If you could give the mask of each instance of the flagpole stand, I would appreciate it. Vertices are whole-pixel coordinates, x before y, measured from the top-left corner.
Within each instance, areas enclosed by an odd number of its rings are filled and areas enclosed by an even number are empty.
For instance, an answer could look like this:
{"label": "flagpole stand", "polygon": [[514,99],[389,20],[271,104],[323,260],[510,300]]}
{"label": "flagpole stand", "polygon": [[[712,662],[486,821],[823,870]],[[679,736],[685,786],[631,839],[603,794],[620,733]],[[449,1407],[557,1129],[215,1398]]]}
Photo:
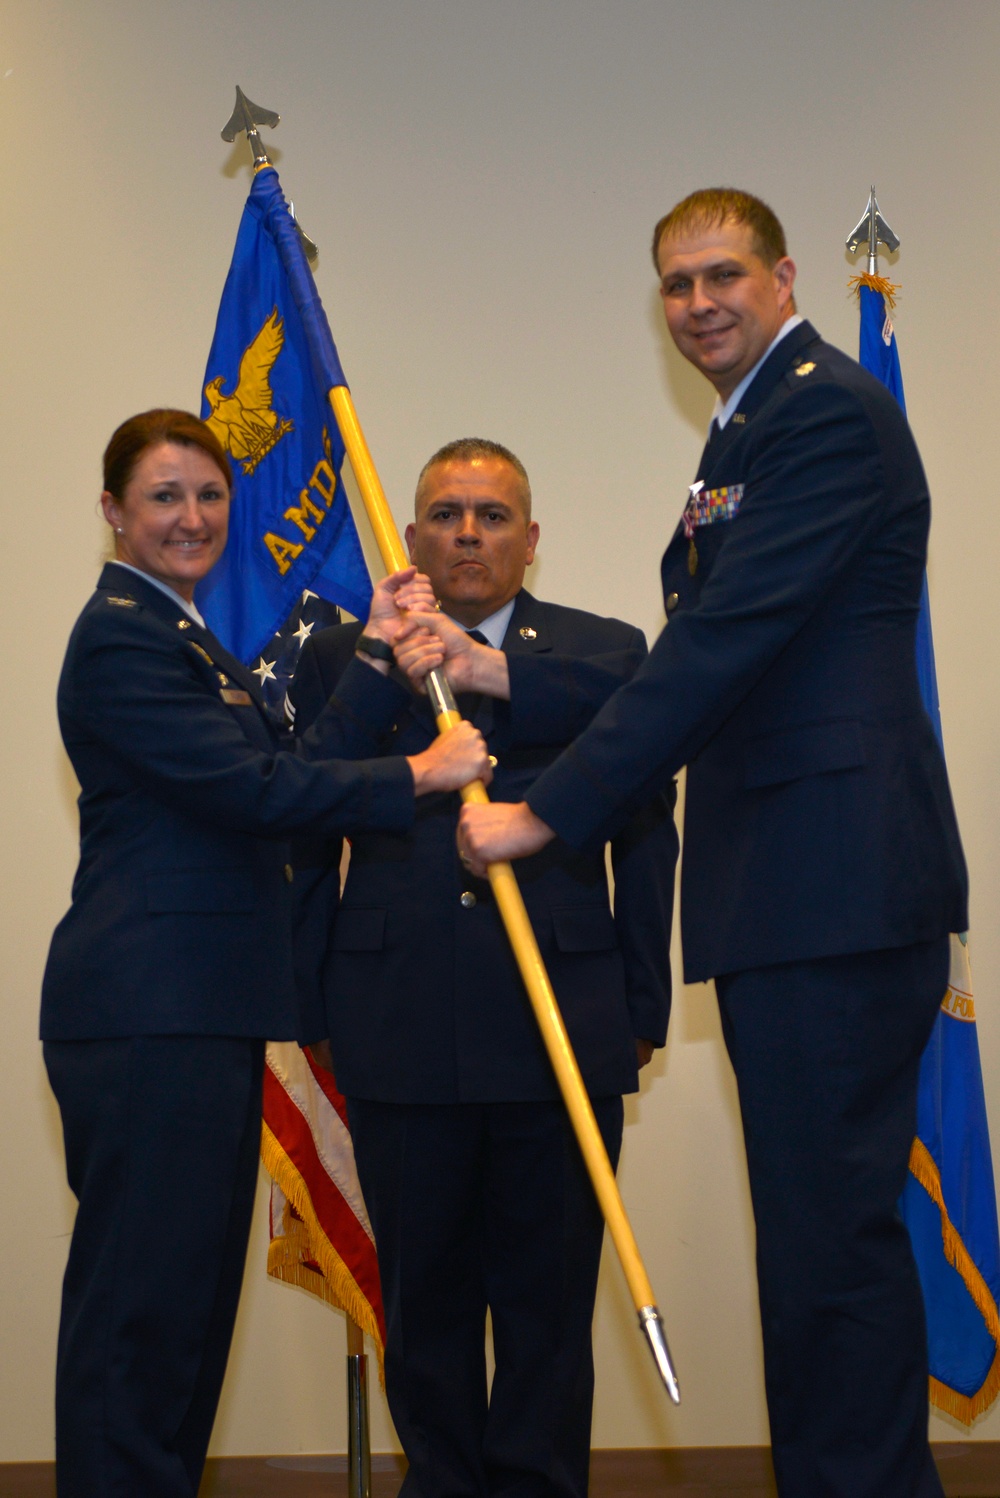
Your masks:
{"label": "flagpole stand", "polygon": [[347,1316],[348,1447],[347,1460],[349,1498],[371,1498],[371,1463],[368,1396],[367,1359],[364,1349],[364,1333],[351,1318]]}

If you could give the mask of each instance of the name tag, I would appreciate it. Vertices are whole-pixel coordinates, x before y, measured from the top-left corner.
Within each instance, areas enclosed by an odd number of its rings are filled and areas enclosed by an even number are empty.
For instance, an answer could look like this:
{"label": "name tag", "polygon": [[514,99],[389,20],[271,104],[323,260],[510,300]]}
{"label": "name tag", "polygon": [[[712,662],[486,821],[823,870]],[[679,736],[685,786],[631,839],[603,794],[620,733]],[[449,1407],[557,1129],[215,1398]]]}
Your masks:
{"label": "name tag", "polygon": [[220,694],[223,702],[229,705],[252,706],[252,698],[246,690],[229,687],[223,687]]}

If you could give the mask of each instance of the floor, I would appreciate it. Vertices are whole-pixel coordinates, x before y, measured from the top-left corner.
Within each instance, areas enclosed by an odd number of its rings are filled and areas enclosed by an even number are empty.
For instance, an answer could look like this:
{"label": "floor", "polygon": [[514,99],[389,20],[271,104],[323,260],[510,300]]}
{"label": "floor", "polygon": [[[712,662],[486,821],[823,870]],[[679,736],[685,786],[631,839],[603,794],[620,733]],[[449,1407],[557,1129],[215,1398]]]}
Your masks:
{"label": "floor", "polygon": [[[768,1448],[732,1447],[594,1451],[592,1458],[590,1498],[658,1498],[662,1495],[696,1498],[776,1498]],[[346,1459],[342,1456],[223,1458],[209,1462],[198,1498],[348,1498]],[[960,1442],[936,1445],[934,1449],[947,1498],[1000,1498],[1000,1442]],[[55,1498],[54,1468],[50,1463],[0,1464],[0,1498]],[[372,1498],[396,1498],[404,1471],[400,1457],[375,1454],[372,1459]]]}

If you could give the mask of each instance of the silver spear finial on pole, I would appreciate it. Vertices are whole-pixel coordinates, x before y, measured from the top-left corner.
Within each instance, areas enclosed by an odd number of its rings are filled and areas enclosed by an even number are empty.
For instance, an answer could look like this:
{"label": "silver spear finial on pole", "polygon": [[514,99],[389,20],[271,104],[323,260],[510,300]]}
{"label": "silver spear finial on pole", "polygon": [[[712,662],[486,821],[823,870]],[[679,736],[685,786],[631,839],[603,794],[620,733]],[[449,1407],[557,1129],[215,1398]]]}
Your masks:
{"label": "silver spear finial on pole", "polygon": [[236,102],[233,114],[221,132],[222,140],[232,144],[239,133],[245,132],[254,154],[254,169],[271,164],[258,133],[257,126],[275,128],[280,122],[280,115],[255,104],[246,97],[241,88],[236,85]]}
{"label": "silver spear finial on pole", "polygon": [[868,263],[867,270],[869,275],[877,275],[877,259],[878,247],[880,243],[891,253],[898,248],[900,241],[881,215],[875,193],[874,185],[872,185],[867,206],[859,222],[846,242],[847,248],[853,253],[857,251],[863,243],[867,242],[868,250]]}
{"label": "silver spear finial on pole", "polygon": [[[245,133],[253,152],[253,166],[255,172],[267,166],[273,165],[265,150],[258,132],[258,126],[275,129],[281,121],[277,113],[257,105],[246,96],[238,84],[236,90],[236,104],[232,115],[221,131],[221,138],[228,143],[233,143],[239,133]],[[311,262],[318,258],[318,248],[297,222],[293,203],[289,207],[305,254]]]}

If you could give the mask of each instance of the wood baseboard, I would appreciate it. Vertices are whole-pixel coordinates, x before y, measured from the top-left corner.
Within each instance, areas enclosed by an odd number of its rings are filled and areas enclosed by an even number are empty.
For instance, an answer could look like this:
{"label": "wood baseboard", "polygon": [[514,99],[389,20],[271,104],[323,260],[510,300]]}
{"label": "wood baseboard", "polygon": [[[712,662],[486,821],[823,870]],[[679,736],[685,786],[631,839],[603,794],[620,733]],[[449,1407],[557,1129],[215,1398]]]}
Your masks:
{"label": "wood baseboard", "polygon": [[[768,1447],[708,1447],[702,1448],[597,1450],[592,1453],[590,1498],[662,1498],[667,1495],[707,1498],[777,1498]],[[208,1464],[198,1498],[347,1498],[346,1457],[317,1455],[212,1459]],[[947,1498],[1000,1498],[1000,1442],[936,1443],[933,1448]],[[56,1498],[53,1463],[0,1464],[0,1493],[5,1498]],[[389,1454],[372,1455],[372,1498],[396,1498],[405,1468],[402,1458]]]}

